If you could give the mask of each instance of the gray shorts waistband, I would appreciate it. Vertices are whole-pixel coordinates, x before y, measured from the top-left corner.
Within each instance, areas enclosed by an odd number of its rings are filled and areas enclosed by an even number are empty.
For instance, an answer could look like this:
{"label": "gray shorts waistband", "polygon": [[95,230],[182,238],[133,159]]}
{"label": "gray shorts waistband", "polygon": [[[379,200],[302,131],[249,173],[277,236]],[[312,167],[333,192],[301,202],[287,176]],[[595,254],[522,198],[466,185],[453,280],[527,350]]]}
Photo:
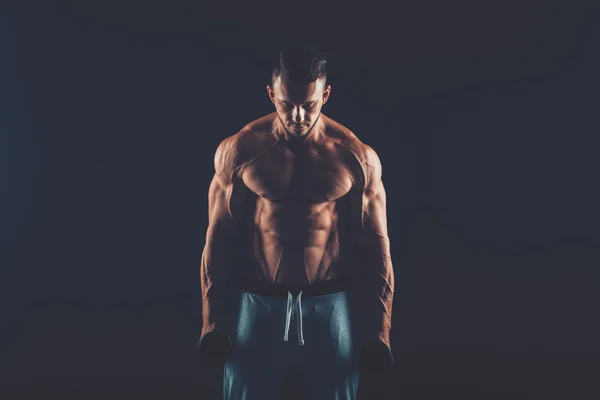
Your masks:
{"label": "gray shorts waistband", "polygon": [[240,286],[241,290],[247,292],[265,296],[286,298],[290,292],[295,296],[301,292],[303,298],[331,294],[344,291],[348,289],[347,282],[341,278],[336,278],[317,282],[304,284],[286,283],[273,283],[249,280],[241,282]]}

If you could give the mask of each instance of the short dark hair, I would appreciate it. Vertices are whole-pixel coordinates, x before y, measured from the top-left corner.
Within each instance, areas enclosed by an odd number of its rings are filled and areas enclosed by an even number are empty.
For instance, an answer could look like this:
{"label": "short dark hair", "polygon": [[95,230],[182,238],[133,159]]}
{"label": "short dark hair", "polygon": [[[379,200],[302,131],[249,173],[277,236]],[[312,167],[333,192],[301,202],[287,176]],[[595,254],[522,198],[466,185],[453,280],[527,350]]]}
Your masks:
{"label": "short dark hair", "polygon": [[321,79],[326,80],[326,66],[328,62],[326,55],[315,48],[307,46],[297,46],[285,49],[279,53],[279,58],[272,72],[272,84],[279,76],[286,83],[306,84]]}

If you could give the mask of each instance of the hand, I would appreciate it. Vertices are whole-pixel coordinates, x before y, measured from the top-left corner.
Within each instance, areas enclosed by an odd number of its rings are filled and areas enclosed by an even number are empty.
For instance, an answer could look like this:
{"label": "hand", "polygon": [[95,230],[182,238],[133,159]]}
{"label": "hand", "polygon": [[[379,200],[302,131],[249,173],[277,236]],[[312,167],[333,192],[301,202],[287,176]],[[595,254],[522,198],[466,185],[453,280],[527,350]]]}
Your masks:
{"label": "hand", "polygon": [[393,367],[394,363],[393,357],[389,348],[382,342],[378,340],[378,341],[369,342],[362,347],[359,361],[361,369],[373,370],[386,369]]}
{"label": "hand", "polygon": [[375,399],[379,400],[389,398],[391,398],[391,384],[394,361],[391,353],[387,346],[381,341],[367,343],[361,350],[359,362],[359,381],[357,397],[360,400],[365,399]]}
{"label": "hand", "polygon": [[224,364],[232,349],[232,342],[228,335],[218,330],[214,330],[214,331],[207,333],[198,344],[201,361],[206,365],[210,367],[222,367]]}
{"label": "hand", "polygon": [[223,390],[224,368],[225,362],[232,349],[232,343],[229,336],[220,331],[216,330],[205,335],[198,344],[202,369],[201,377],[203,382],[202,398],[208,400],[223,400]]}

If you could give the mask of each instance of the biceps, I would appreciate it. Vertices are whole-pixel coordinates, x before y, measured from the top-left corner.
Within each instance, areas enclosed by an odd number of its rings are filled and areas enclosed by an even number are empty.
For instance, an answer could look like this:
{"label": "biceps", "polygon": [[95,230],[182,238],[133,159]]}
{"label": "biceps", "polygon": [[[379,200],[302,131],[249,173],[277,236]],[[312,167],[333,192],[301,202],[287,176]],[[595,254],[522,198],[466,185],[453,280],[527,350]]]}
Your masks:
{"label": "biceps", "polygon": [[244,189],[241,183],[236,181],[230,182],[225,179],[221,176],[216,174],[211,182],[209,190],[209,229],[221,228],[227,231],[231,231],[235,228],[236,222],[240,217],[244,194]]}
{"label": "biceps", "polygon": [[230,227],[232,220],[229,208],[229,201],[231,196],[232,184],[228,182],[216,173],[209,186],[208,199],[208,215],[209,229],[222,226],[227,228]]}
{"label": "biceps", "polygon": [[363,200],[363,225],[366,236],[374,236],[380,238],[387,238],[386,198],[386,194],[382,183],[380,182],[371,190],[364,191]]}

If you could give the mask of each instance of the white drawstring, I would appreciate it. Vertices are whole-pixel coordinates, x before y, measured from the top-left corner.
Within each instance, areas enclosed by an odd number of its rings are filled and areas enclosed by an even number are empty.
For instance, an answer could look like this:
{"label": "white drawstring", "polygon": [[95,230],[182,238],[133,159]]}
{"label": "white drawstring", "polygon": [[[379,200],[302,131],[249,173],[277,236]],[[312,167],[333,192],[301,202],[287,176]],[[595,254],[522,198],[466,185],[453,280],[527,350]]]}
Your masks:
{"label": "white drawstring", "polygon": [[[296,310],[297,322],[298,341],[299,345],[304,345],[303,331],[302,324],[302,319],[301,298],[302,292],[300,292],[297,298]],[[291,320],[292,308],[292,300],[293,298],[291,292],[288,292],[288,296],[286,314],[286,319],[284,335],[284,341],[288,341],[289,335],[289,328]]]}
{"label": "white drawstring", "polygon": [[297,320],[298,334],[298,339],[299,345],[304,345],[303,333],[302,322],[301,298],[302,292],[302,291],[301,291],[298,296],[297,301],[297,314],[298,322]]}
{"label": "white drawstring", "polygon": [[288,335],[292,310],[292,296],[291,292],[288,292],[287,308],[286,313],[286,320],[284,336],[284,341],[288,341]]}

